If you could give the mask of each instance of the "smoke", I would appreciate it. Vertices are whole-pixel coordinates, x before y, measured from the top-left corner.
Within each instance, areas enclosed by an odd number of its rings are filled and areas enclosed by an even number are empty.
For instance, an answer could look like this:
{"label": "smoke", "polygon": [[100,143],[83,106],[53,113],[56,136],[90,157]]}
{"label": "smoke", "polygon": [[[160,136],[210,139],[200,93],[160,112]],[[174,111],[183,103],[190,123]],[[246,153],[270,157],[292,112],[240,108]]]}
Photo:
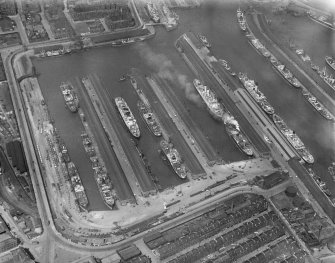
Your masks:
{"label": "smoke", "polygon": [[239,130],[239,123],[235,120],[233,116],[228,113],[224,113],[223,116],[223,118],[222,118],[225,124],[228,124],[229,123],[235,126],[236,129]]}
{"label": "smoke", "polygon": [[184,91],[186,98],[194,103],[199,106],[201,105],[201,99],[194,89],[193,84],[189,81],[187,76],[178,72],[174,67],[172,62],[168,58],[168,57],[163,54],[157,53],[152,50],[146,43],[140,43],[140,45],[136,45],[135,47],[140,55],[143,61],[151,67],[153,71],[155,71],[160,78],[167,80],[177,85],[174,85],[180,88]]}

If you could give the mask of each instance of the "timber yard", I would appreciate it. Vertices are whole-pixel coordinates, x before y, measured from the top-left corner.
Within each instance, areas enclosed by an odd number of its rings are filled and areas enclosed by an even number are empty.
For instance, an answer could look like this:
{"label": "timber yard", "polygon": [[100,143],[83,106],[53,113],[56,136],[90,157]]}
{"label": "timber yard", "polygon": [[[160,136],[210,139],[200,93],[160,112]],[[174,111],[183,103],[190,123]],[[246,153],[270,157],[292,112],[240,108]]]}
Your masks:
{"label": "timber yard", "polygon": [[0,262],[12,263],[138,263],[178,262],[205,263],[335,262],[335,37],[335,2],[323,0],[97,0],[0,0],[0,37],[1,66],[0,71],[0,176]]}

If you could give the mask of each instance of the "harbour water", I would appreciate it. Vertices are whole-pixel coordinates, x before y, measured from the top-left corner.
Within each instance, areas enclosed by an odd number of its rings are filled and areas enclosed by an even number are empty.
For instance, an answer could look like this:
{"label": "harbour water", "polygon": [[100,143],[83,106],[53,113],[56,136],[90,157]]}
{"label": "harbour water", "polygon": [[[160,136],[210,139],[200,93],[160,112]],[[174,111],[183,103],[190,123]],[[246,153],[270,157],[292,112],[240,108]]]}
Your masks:
{"label": "harbour water", "polygon": [[[327,121],[316,112],[305,100],[297,90],[293,88],[274,71],[266,60],[256,53],[240,30],[236,21],[236,11],[239,3],[229,3],[219,4],[215,2],[206,2],[201,8],[178,11],[180,22],[178,29],[168,32],[163,28],[156,27],[156,36],[146,42],[117,48],[104,47],[60,57],[39,59],[34,60],[34,64],[39,75],[39,82],[55,123],[67,145],[71,156],[79,166],[79,171],[88,194],[90,203],[95,210],[105,209],[95,185],[90,166],[80,168],[86,161],[86,157],[76,152],[76,146],[80,137],[74,139],[74,133],[68,133],[62,134],[62,130],[78,129],[80,122],[79,117],[63,111],[65,106],[60,93],[59,84],[63,81],[85,76],[91,73],[96,73],[102,80],[106,84],[104,88],[113,90],[113,96],[123,96],[132,105],[136,105],[136,98],[129,82],[118,82],[120,76],[128,72],[130,68],[138,68],[146,74],[157,73],[164,78],[172,72],[176,78],[175,84],[171,86],[183,101],[190,114],[217,152],[218,156],[228,162],[241,160],[246,158],[237,148],[232,141],[225,133],[223,125],[214,121],[209,115],[204,106],[199,104],[195,90],[188,87],[195,77],[175,49],[174,42],[182,34],[190,30],[205,35],[211,44],[213,53],[216,57],[226,59],[235,72],[241,71],[245,72],[259,83],[259,88],[266,96],[277,112],[300,137],[315,157],[315,171],[328,183],[335,195],[335,184],[327,174],[326,170],[330,163],[335,160],[335,151],[334,124]],[[301,42],[312,58],[323,60],[325,54],[334,54],[330,43],[334,36],[334,31],[325,30],[319,25],[308,23],[310,35],[318,34],[317,49],[315,41],[308,41],[308,37],[303,34],[298,34],[306,25],[306,18],[296,18],[292,19],[287,17],[288,23],[292,24],[297,32],[297,42]],[[166,164],[155,159],[149,162],[157,164],[155,172],[160,175],[160,180],[163,187],[176,185],[181,182],[172,171],[166,168]],[[158,155],[157,148],[151,145],[157,138],[149,138],[149,133],[144,124],[140,127],[146,133],[144,141],[139,145],[147,157]],[[177,81],[181,74],[185,82]],[[138,112],[135,106],[132,112]],[[185,88],[180,83],[185,83]]]}

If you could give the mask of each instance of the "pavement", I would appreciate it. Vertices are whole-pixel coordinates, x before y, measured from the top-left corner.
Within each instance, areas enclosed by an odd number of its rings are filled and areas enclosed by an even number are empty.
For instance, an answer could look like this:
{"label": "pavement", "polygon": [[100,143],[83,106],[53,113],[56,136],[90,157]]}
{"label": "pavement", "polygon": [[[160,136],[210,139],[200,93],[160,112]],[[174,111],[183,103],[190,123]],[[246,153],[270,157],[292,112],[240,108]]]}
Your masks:
{"label": "pavement", "polygon": [[[122,201],[134,200],[133,192],[128,182],[124,171],[123,171],[121,166],[110,141],[106,134],[101,122],[92,103],[91,96],[86,89],[90,87],[83,88],[83,83],[82,85],[81,80],[77,80],[75,84],[76,89],[78,92],[80,99],[81,108],[85,116],[86,122],[91,128],[95,141],[104,161],[109,176],[117,193],[117,197]],[[95,89],[92,85],[90,88]]]}
{"label": "pavement", "polygon": [[123,123],[115,106],[114,97],[111,93],[107,85],[101,84],[99,77],[95,75],[90,78],[93,82],[94,92],[90,97],[97,101],[94,105],[96,105],[96,112],[100,112],[101,116],[99,120],[103,119],[106,124],[107,131],[112,144],[116,151],[116,154],[119,154],[118,158],[123,170],[128,171],[124,173],[128,178],[128,182],[131,186],[133,192],[136,196],[140,196],[144,193],[154,190],[155,186],[148,175],[141,158],[135,148],[134,140],[126,129],[127,129]]}
{"label": "pavement", "polygon": [[203,81],[210,86],[217,95],[219,97],[222,99],[222,103],[235,118],[239,122],[241,129],[248,138],[258,153],[265,154],[269,152],[269,148],[262,138],[259,135],[239,109],[236,104],[239,103],[227,86],[210,70],[210,66],[204,62],[204,58],[201,58],[197,52],[197,49],[193,46],[191,41],[186,37],[181,37],[178,42],[183,49],[185,54],[197,70],[201,76]]}

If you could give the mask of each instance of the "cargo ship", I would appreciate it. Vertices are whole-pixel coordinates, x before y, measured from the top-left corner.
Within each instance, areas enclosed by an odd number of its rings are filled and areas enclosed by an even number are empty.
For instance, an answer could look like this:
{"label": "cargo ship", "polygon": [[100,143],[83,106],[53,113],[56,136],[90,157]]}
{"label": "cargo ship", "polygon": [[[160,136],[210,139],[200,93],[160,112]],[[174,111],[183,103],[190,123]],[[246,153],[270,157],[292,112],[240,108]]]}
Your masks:
{"label": "cargo ship", "polygon": [[246,31],[247,27],[246,26],[246,21],[243,13],[239,7],[237,10],[237,18],[240,28],[242,31]]}
{"label": "cargo ship", "polygon": [[297,79],[290,71],[290,70],[285,67],[286,66],[282,64],[273,56],[271,56],[270,61],[275,69],[279,72],[282,77],[289,82],[292,86],[296,88],[300,88],[301,86],[301,84]]}
{"label": "cargo ship", "polygon": [[245,88],[253,98],[266,113],[270,115],[274,114],[274,109],[267,100],[267,99],[264,94],[260,91],[259,90],[257,85],[254,80],[249,79],[247,76],[247,74],[239,72],[238,77],[241,82]]}
{"label": "cargo ship", "polygon": [[321,16],[316,14],[315,12],[309,11],[307,13],[310,18],[314,21],[322,25],[323,26],[333,30],[335,30],[335,26],[334,23],[330,22],[331,18],[330,16],[321,15]]}
{"label": "cargo ship", "polygon": [[115,100],[116,106],[123,120],[131,134],[135,137],[138,138],[140,137],[140,132],[139,127],[136,120],[133,115],[130,109],[124,99],[120,97],[116,97]]}
{"label": "cargo ship", "polygon": [[271,54],[265,47],[261,42],[252,35],[247,35],[248,38],[250,43],[259,53],[260,54],[265,57],[267,58],[271,56]]}
{"label": "cargo ship", "polygon": [[101,196],[105,202],[108,207],[112,209],[115,202],[113,192],[113,186],[110,179],[107,174],[106,170],[101,165],[97,156],[96,151],[93,145],[93,141],[92,140],[87,133],[83,133],[82,135],[81,133],[82,142],[84,146],[86,152],[90,158],[91,164],[94,171],[94,176]]}
{"label": "cargo ship", "polygon": [[208,109],[211,114],[215,119],[222,120],[223,114],[223,108],[221,104],[218,101],[213,91],[209,88],[201,83],[201,81],[195,78],[193,82],[194,86],[205,103]]}
{"label": "cargo ship", "polygon": [[81,208],[85,210],[86,210],[88,204],[88,200],[86,195],[85,190],[83,186],[77,170],[73,162],[69,162],[67,165],[68,174],[70,178],[71,185],[78,203]]}
{"label": "cargo ship", "polygon": [[335,59],[333,57],[327,56],[325,58],[327,64],[334,70],[335,70]]}
{"label": "cargo ship", "polygon": [[277,127],[286,138],[287,140],[297,152],[300,156],[306,163],[310,164],[314,163],[314,158],[311,154],[306,148],[304,144],[294,131],[290,129],[280,116],[276,114],[273,114],[272,117],[274,122]]}
{"label": "cargo ship", "polygon": [[231,72],[231,68],[226,60],[222,59],[219,59],[219,63],[231,74],[229,75],[236,76],[236,73],[232,71]]}
{"label": "cargo ship", "polygon": [[234,141],[242,152],[249,156],[253,156],[254,153],[250,144],[247,139],[241,132],[238,123],[230,113],[226,113],[225,115],[224,122],[226,130],[229,136],[231,136]]}
{"label": "cargo ship", "polygon": [[96,166],[98,167],[94,168],[95,178],[101,195],[106,204],[109,208],[113,209],[113,208],[115,204],[115,199],[112,190],[113,187],[110,179],[105,170],[100,166]]}
{"label": "cargo ship", "polygon": [[160,142],[161,152],[165,155],[176,174],[182,179],[185,179],[187,176],[187,169],[185,165],[186,164],[183,164],[179,153],[173,146],[173,145],[165,140],[163,140]]}
{"label": "cargo ship", "polygon": [[321,176],[316,175],[314,171],[310,168],[308,170],[309,175],[313,178],[313,179],[322,191],[327,197],[331,197],[331,193],[329,189],[327,188],[326,183],[319,177]]}
{"label": "cargo ship", "polygon": [[147,125],[150,131],[156,136],[158,136],[158,137],[162,135],[162,132],[161,128],[156,119],[156,117],[149,106],[145,105],[145,104],[142,100],[138,101],[137,105],[143,119]]}
{"label": "cargo ship", "polygon": [[200,40],[205,47],[210,48],[211,46],[206,37],[202,35],[199,34],[198,36]]}
{"label": "cargo ship", "polygon": [[331,88],[335,90],[335,79],[332,75],[327,73],[326,67],[324,67],[323,70],[319,70],[317,71],[320,76],[326,84],[330,86]]}
{"label": "cargo ship", "polygon": [[77,96],[74,91],[72,84],[69,82],[63,82],[60,86],[60,88],[64,97],[65,102],[67,107],[68,107],[71,112],[77,112],[79,107],[79,101]]}
{"label": "cargo ship", "polygon": [[160,19],[158,11],[152,2],[150,2],[146,4],[146,8],[150,17],[155,23],[159,23],[160,21]]}
{"label": "cargo ship", "polygon": [[305,99],[314,107],[317,112],[321,114],[324,118],[331,121],[332,120],[334,120],[334,118],[330,112],[314,97],[311,93],[304,88],[302,89],[302,93]]}

